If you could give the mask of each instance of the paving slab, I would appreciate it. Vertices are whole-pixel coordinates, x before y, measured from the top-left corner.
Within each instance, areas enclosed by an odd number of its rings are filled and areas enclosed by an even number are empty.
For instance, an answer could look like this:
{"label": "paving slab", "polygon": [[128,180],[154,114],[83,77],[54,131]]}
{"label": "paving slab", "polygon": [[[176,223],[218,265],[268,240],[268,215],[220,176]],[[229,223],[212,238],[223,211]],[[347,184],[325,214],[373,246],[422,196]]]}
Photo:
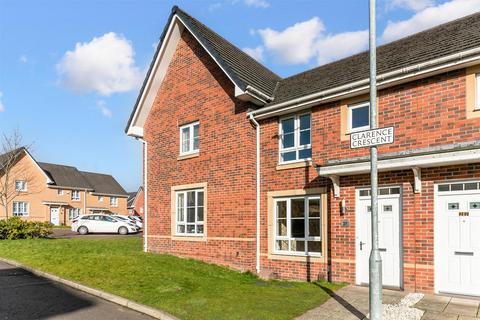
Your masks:
{"label": "paving slab", "polygon": [[432,295],[425,295],[423,299],[414,306],[414,307],[422,310],[439,312],[443,312],[452,299],[451,297]]}
{"label": "paving slab", "polygon": [[458,320],[459,315],[457,314],[452,314],[440,312],[430,311],[426,311],[421,320]]}
{"label": "paving slab", "polygon": [[478,312],[480,301],[462,298],[452,298],[450,302],[445,309],[444,312],[449,313],[457,314],[463,316],[465,316],[476,317]]}

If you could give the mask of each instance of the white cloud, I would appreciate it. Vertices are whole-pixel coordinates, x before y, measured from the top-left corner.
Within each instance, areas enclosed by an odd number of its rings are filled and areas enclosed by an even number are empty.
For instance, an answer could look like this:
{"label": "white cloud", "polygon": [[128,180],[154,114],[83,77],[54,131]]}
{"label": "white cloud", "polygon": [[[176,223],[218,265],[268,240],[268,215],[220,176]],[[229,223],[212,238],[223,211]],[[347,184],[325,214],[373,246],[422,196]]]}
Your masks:
{"label": "white cloud", "polygon": [[214,11],[218,9],[222,6],[222,3],[220,2],[215,2],[217,3],[213,3],[209,5],[208,10],[210,11]]}
{"label": "white cloud", "polygon": [[279,62],[287,64],[297,64],[308,63],[315,54],[316,46],[316,41],[321,33],[325,30],[323,23],[317,16],[312,19],[294,24],[293,26],[289,27],[282,31],[277,31],[269,28],[257,30],[263,41],[263,43],[265,48],[270,51]]}
{"label": "white cloud", "polygon": [[141,84],[142,74],[135,65],[134,56],[134,51],[130,42],[122,36],[111,32],[99,37],[95,37],[90,42],[76,43],[74,51],[67,51],[62,59],[57,66],[57,70],[60,76],[60,83],[74,92],[81,93],[95,92],[107,97],[113,93],[130,91],[137,88]]}
{"label": "white cloud", "polygon": [[318,40],[317,45],[317,60],[319,65],[334,61],[351,55],[363,51],[368,48],[369,36],[368,30],[364,30],[362,31],[346,32],[327,36]]}
{"label": "white cloud", "polygon": [[108,107],[105,101],[104,100],[100,100],[96,102],[97,106],[100,110],[103,115],[109,118],[112,116],[112,112]]}
{"label": "white cloud", "polygon": [[454,0],[435,6],[426,8],[416,13],[410,19],[395,22],[389,21],[381,37],[382,42],[389,42],[412,34],[449,21],[471,14],[480,10],[480,0]]}
{"label": "white cloud", "polygon": [[364,30],[331,34],[325,34],[325,26],[317,16],[309,20],[297,23],[289,27],[282,31],[277,31],[270,28],[255,31],[261,36],[264,45],[254,48],[247,48],[243,50],[257,59],[259,55],[262,59],[266,51],[270,54],[279,62],[285,64],[302,64],[309,63],[313,58],[317,60],[318,64],[324,64],[365,50],[368,46],[368,31]]}
{"label": "white cloud", "polygon": [[4,112],[5,110],[5,106],[2,99],[3,97],[3,93],[4,92],[0,91],[0,112]]}
{"label": "white cloud", "polygon": [[26,55],[24,54],[22,54],[19,59],[20,62],[24,64],[26,64],[28,61],[28,59]]}
{"label": "white cloud", "polygon": [[258,46],[255,48],[243,48],[243,51],[249,55],[253,58],[258,61],[262,61],[263,59],[263,55],[264,49],[262,46]]}
{"label": "white cloud", "polygon": [[267,1],[263,0],[246,0],[244,1],[247,6],[251,7],[264,8],[268,8],[270,5]]}
{"label": "white cloud", "polygon": [[414,11],[419,11],[431,6],[435,6],[435,2],[432,0],[389,0],[391,1],[387,5],[389,9],[401,8]]}

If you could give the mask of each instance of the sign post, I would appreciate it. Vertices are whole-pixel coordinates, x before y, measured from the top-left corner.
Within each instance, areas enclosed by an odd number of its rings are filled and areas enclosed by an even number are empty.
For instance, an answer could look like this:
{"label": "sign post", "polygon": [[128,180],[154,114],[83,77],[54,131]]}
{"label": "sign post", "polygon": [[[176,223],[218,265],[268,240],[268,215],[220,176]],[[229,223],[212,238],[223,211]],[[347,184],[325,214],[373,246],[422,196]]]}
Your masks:
{"label": "sign post", "polygon": [[[377,146],[373,143],[370,149],[371,167],[371,229],[372,243],[369,261],[369,298],[370,320],[381,320],[382,316],[382,262],[379,250],[378,221],[378,182],[377,159]],[[370,79],[370,124],[373,131],[377,128],[377,109],[376,98],[377,98],[376,85],[376,0],[369,0],[369,45]]]}

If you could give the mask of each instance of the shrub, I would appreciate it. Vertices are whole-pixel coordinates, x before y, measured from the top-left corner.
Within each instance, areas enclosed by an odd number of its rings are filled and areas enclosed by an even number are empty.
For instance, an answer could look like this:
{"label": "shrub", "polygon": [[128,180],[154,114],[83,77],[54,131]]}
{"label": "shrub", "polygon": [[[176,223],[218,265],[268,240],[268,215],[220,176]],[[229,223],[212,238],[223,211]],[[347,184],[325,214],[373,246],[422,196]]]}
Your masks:
{"label": "shrub", "polygon": [[48,237],[52,232],[52,224],[48,222],[44,222],[26,221],[18,217],[14,217],[4,220],[0,220],[0,240],[6,239],[10,240],[21,239],[44,238]]}

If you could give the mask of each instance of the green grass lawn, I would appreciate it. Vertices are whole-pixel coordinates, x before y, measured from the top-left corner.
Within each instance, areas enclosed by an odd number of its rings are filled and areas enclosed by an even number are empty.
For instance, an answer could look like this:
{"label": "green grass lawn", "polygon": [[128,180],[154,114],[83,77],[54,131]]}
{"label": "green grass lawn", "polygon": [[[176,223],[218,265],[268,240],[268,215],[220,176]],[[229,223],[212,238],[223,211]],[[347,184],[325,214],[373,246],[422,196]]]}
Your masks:
{"label": "green grass lawn", "polygon": [[168,255],[142,253],[142,238],[121,238],[113,240],[56,239],[0,241],[0,256],[17,261],[32,267],[93,287],[166,311],[182,319],[291,319],[324,302],[329,298],[328,291],[337,289],[342,285],[323,282],[308,283],[281,281],[263,281],[251,274],[238,272],[225,268],[189,259],[183,259]]}

